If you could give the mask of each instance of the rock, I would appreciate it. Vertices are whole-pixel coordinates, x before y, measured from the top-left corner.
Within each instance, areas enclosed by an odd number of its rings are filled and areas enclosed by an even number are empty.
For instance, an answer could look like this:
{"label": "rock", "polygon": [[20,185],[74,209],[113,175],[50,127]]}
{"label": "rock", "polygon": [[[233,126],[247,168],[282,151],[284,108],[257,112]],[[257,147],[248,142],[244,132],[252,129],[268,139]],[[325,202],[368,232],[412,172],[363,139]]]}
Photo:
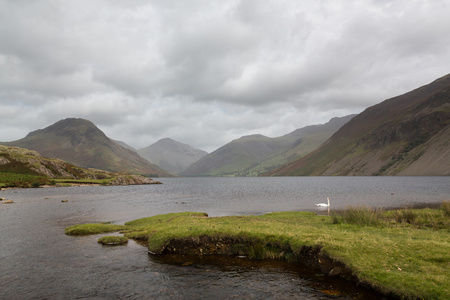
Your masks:
{"label": "rock", "polygon": [[331,269],[328,275],[331,276],[335,276],[341,274],[342,271],[340,267],[336,267],[332,269]]}
{"label": "rock", "polygon": [[62,202],[68,202],[68,200],[67,199],[63,199],[63,200],[60,201]]}
{"label": "rock", "polygon": [[1,203],[4,204],[10,204],[15,202],[12,200],[5,200]]}

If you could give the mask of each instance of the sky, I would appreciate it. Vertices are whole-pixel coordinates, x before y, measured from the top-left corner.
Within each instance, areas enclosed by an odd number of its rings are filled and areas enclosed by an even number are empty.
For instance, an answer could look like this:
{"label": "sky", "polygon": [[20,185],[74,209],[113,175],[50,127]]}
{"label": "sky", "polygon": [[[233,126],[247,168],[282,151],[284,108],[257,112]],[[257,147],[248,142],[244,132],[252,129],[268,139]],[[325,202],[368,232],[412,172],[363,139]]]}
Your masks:
{"label": "sky", "polygon": [[144,148],[166,137],[210,152],[241,136],[255,134],[277,137],[307,125],[327,123],[331,118],[361,112],[366,108],[429,83],[450,72],[450,1],[446,0],[301,0],[230,0],[226,1],[198,0],[79,0],[75,1],[57,0],[0,0],[0,142],[12,141],[25,137],[29,132],[49,126],[62,119],[71,117],[89,119],[111,138],[122,141],[137,149]]}

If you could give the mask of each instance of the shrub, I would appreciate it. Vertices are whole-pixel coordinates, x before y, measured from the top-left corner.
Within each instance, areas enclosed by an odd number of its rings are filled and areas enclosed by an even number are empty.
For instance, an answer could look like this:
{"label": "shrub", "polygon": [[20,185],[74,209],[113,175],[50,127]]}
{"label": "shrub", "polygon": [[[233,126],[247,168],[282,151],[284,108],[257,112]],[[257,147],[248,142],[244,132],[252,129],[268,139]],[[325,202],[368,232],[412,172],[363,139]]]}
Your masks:
{"label": "shrub", "polygon": [[41,184],[39,183],[41,182],[36,181],[32,183],[31,186],[31,187],[35,188],[39,188]]}

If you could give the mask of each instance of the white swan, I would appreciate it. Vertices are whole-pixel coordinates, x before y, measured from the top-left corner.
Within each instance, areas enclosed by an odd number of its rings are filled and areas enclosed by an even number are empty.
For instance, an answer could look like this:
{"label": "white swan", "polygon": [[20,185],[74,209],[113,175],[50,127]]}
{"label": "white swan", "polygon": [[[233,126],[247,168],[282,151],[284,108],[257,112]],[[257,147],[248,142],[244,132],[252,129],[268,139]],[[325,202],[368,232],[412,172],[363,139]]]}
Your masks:
{"label": "white swan", "polygon": [[327,199],[328,203],[327,204],[325,203],[320,203],[316,204],[316,206],[323,207],[329,207],[330,205],[330,199],[328,196]]}

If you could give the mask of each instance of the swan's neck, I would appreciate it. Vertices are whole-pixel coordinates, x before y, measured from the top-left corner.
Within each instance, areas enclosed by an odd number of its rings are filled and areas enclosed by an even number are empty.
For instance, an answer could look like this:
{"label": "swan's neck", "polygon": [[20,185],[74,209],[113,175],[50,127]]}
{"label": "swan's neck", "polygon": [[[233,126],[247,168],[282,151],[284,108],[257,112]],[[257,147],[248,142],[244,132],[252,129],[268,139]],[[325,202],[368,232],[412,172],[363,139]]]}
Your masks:
{"label": "swan's neck", "polygon": [[328,202],[328,206],[330,206],[330,200],[328,196],[327,200]]}

